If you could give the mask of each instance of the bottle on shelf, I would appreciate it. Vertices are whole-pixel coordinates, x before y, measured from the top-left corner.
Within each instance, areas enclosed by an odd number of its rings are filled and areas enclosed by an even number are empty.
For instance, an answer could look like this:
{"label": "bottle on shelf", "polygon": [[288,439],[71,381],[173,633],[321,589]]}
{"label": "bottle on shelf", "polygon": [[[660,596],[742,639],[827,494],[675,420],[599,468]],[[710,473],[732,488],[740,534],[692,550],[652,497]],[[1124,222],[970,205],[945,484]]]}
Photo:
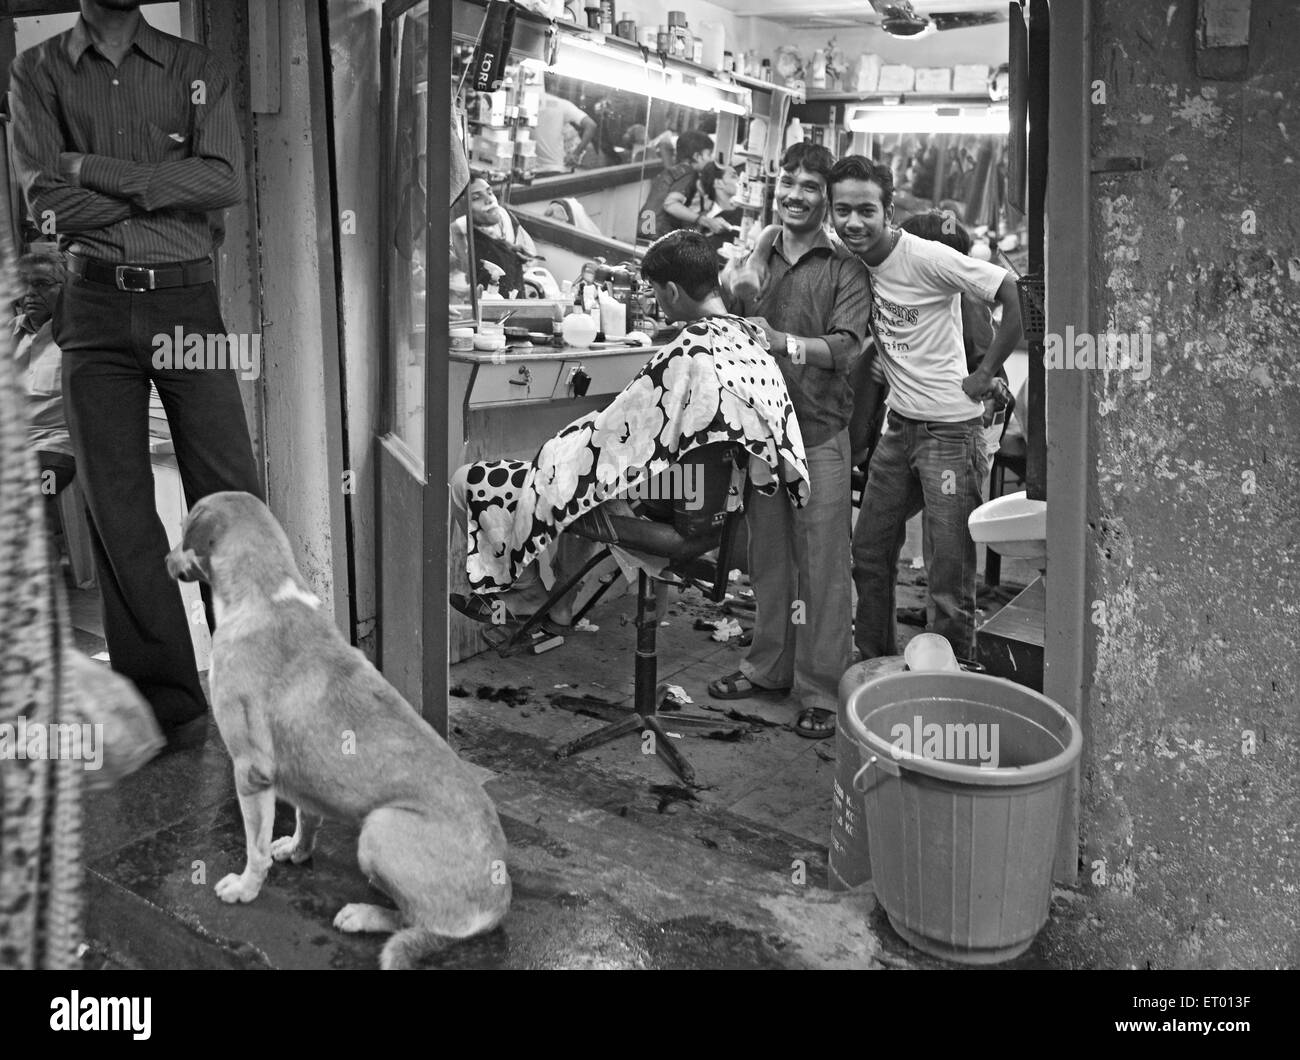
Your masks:
{"label": "bottle on shelf", "polygon": [[827,89],[827,63],[825,51],[821,49],[816,49],[812,60],[809,87],[815,89]]}

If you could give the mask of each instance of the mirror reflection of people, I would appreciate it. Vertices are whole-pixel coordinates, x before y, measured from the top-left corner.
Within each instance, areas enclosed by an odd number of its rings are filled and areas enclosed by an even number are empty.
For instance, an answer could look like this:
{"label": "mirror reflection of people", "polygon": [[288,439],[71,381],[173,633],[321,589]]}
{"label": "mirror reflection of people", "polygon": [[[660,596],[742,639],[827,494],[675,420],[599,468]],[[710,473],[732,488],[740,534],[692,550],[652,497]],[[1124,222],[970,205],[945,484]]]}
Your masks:
{"label": "mirror reflection of people", "polygon": [[71,438],[65,415],[62,391],[62,354],[52,335],[52,321],[58,298],[67,276],[61,255],[49,249],[24,255],[18,262],[19,279],[23,292],[13,324],[14,335],[19,338],[15,350],[15,363],[27,406],[29,447],[35,454],[38,463],[40,491],[47,499],[47,511],[53,521],[54,498],[74,479],[76,469]]}
{"label": "mirror reflection of people", "polygon": [[[477,264],[477,283],[486,289],[497,290],[506,297],[524,297],[523,264],[537,256],[536,248],[531,238],[521,226],[516,226],[507,211],[499,205],[492,188],[484,176],[474,175],[468,187],[469,219],[472,224],[474,257]],[[466,245],[467,220],[463,215],[453,222],[452,235],[454,253],[459,269],[467,272],[469,258]]]}
{"label": "mirror reflection of people", "polygon": [[582,204],[576,197],[569,196],[552,200],[544,212],[545,217],[570,225],[587,234],[600,236],[604,234],[591,218]]}
{"label": "mirror reflection of people", "polygon": [[[574,169],[596,136],[598,127],[595,120],[570,100],[543,90],[540,100],[537,125],[534,137],[537,142],[535,172],[538,177],[565,173]],[[577,134],[577,143],[570,149],[566,148],[566,133],[570,128]]]}
{"label": "mirror reflection of people", "polygon": [[708,216],[699,195],[699,174],[713,162],[714,149],[712,139],[706,134],[695,130],[681,133],[676,142],[676,163],[655,177],[639,216],[638,238],[644,241],[653,240],[671,231],[697,227],[709,234],[727,231],[726,223]]}
{"label": "mirror reflection of people", "polygon": [[718,163],[715,159],[699,174],[699,183],[709,217],[726,225],[722,231],[708,233],[709,243],[717,250],[732,239],[742,220],[743,208],[737,198],[739,190],[739,178],[734,166]]}

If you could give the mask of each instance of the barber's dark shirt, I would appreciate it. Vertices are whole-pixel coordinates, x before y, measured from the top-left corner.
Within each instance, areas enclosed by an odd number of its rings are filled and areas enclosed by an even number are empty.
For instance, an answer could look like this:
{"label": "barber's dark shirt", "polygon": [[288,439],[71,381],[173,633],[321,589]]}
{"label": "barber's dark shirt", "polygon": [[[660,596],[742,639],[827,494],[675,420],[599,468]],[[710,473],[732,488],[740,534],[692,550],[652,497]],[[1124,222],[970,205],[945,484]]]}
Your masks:
{"label": "barber's dark shirt", "polygon": [[[112,262],[149,263],[195,260],[212,254],[215,233],[207,213],[242,201],[246,190],[243,157],[229,78],[208,49],[159,31],[142,21],[130,49],[116,68],[93,44],[82,19],[73,28],[18,55],[10,71],[16,166],[34,223],[42,229],[51,218],[63,248]],[[78,187],[60,176],[60,152],[84,154]]]}
{"label": "barber's dark shirt", "polygon": [[808,364],[795,365],[783,350],[774,352],[786,382],[806,446],[830,441],[848,425],[854,407],[848,369],[860,354],[867,331],[871,301],[870,282],[866,269],[854,255],[832,243],[824,231],[814,245],[793,264],[785,255],[783,232],[776,236],[769,263],[769,279],[756,299],[731,300],[733,311],[744,316],[764,316],[776,330],[804,338],[821,338],[827,342],[834,364],[833,371]]}

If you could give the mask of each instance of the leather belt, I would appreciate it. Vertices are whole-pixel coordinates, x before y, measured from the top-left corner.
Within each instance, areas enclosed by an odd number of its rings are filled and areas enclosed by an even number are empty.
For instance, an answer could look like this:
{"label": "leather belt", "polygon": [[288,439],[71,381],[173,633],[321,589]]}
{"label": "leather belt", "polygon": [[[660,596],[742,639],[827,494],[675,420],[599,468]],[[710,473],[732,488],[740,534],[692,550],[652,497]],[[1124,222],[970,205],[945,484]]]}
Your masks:
{"label": "leather belt", "polygon": [[964,425],[972,423],[982,423],[982,413],[964,421],[926,421],[906,416],[892,409],[888,409],[888,414],[905,423],[921,425],[935,424],[942,425]]}
{"label": "leather belt", "polygon": [[114,286],[123,291],[140,293],[159,289],[196,285],[211,282],[214,278],[214,267],[210,258],[176,263],[161,263],[146,265],[114,264],[69,253],[67,269],[75,275],[91,282]]}

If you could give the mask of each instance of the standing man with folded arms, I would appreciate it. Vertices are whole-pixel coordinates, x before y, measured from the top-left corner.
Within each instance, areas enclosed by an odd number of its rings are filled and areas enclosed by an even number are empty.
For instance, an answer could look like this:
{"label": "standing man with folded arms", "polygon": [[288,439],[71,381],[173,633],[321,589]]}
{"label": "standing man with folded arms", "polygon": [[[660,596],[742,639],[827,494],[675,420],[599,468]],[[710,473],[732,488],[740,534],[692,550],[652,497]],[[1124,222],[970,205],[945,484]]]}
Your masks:
{"label": "standing man with folded arms", "polygon": [[166,409],[187,501],[192,505],[209,493],[230,489],[262,494],[234,367],[155,365],[155,336],[190,335],[225,336],[214,280],[214,228],[208,213],[243,201],[246,174],[229,78],[207,49],[154,29],[138,13],[142,0],[81,0],[81,18],[71,29],[19,55],[10,72],[16,163],[32,219],[43,232],[57,231],[71,273],[54,320],[54,337],[63,351],[65,401],[80,480],[91,512],[92,538],[111,665],[136,683],[167,731],[207,713],[180,591],[163,566],[169,542],[156,512],[148,436],[148,404],[152,380]]}

